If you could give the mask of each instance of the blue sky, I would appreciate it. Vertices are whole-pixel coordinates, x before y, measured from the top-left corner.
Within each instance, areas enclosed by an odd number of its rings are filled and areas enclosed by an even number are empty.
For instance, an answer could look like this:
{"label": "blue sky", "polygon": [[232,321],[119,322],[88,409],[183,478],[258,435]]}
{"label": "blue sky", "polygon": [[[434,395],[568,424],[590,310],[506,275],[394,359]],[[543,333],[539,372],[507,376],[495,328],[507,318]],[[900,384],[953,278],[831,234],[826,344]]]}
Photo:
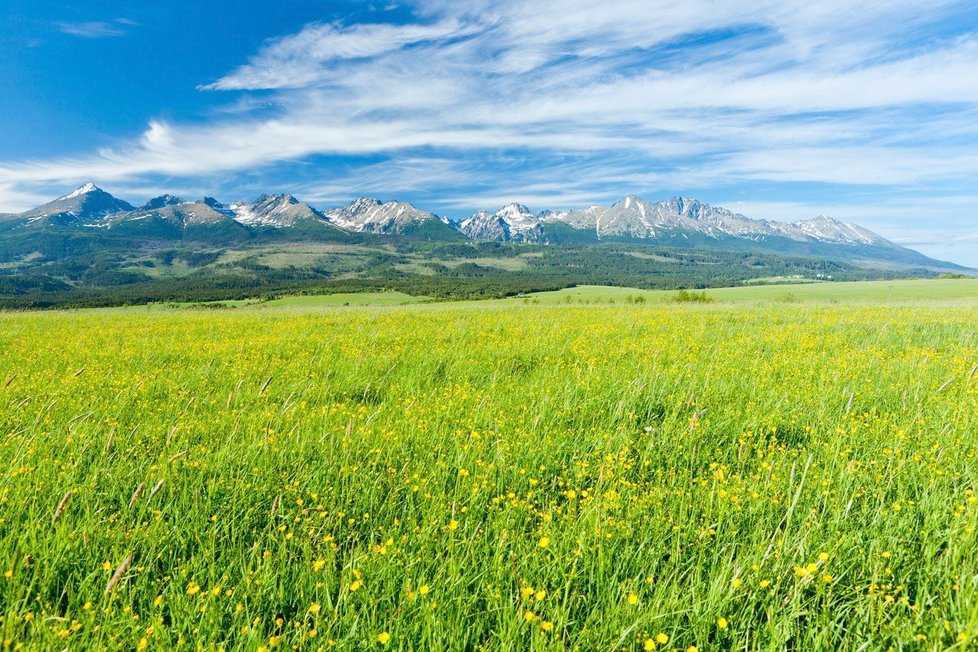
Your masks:
{"label": "blue sky", "polygon": [[25,210],[88,180],[135,204],[162,192],[233,200],[283,190],[321,207],[343,204],[360,195],[402,199],[453,218],[518,200],[537,210],[581,207],[634,193],[653,200],[682,193],[759,218],[796,220],[823,213],[860,224],[931,255],[978,267],[978,7],[971,1],[850,0],[765,0],[734,2],[711,0],[498,0],[427,0],[399,3],[305,1],[147,2],[0,0],[0,211]]}

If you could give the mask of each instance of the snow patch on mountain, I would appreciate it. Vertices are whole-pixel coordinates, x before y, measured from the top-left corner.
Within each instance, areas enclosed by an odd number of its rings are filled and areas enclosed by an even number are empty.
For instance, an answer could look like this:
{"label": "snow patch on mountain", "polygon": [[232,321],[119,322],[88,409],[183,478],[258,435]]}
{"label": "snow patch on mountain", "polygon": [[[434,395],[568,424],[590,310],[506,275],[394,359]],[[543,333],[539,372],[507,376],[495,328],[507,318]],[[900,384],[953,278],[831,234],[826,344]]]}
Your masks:
{"label": "snow patch on mountain", "polygon": [[59,198],[55,201],[61,201],[75,198],[93,192],[101,190],[91,182],[87,182],[73,191]]}
{"label": "snow patch on mountain", "polygon": [[89,182],[67,194],[37,208],[20,214],[19,218],[23,221],[23,225],[42,224],[54,221],[61,224],[74,223],[87,223],[96,221],[107,215],[133,210],[132,206],[126,202],[118,199]]}
{"label": "snow patch on mountain", "polygon": [[459,222],[458,229],[465,235],[475,240],[522,241],[538,241],[542,236],[543,230],[540,216],[534,213],[524,205],[517,203],[510,203],[494,213],[481,210]]}
{"label": "snow patch on mountain", "polygon": [[263,194],[252,203],[238,202],[231,204],[230,208],[234,215],[234,219],[243,224],[254,226],[267,226],[275,228],[282,228],[291,227],[304,220],[325,220],[325,216],[308,205],[288,194],[281,194],[271,195]]}
{"label": "snow patch on mountain", "polygon": [[809,220],[795,222],[791,225],[818,241],[877,246],[893,245],[880,236],[862,227],[851,223],[841,222],[825,215],[820,215]]}

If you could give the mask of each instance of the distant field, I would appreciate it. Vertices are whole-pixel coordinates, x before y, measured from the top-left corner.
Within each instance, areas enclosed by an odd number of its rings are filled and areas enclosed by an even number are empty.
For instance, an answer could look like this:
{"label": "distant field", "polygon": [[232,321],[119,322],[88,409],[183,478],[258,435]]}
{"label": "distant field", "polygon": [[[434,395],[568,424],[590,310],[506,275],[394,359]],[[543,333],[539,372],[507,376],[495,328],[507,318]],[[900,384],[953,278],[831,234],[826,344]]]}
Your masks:
{"label": "distant field", "polygon": [[[841,282],[804,282],[793,284],[784,283],[704,290],[706,296],[717,303],[927,303],[978,303],[978,279]],[[545,305],[564,304],[578,305],[641,302],[652,304],[669,304],[674,302],[678,291],[650,290],[605,286],[579,286],[558,291],[534,293],[497,300],[470,302],[465,304],[486,307],[498,305],[537,304]],[[355,306],[392,306],[435,302],[431,297],[413,296],[399,292],[365,292],[336,294],[287,296],[270,301],[250,300],[216,302],[212,304],[233,307],[253,306],[309,308]],[[189,308],[195,304],[182,304]]]}
{"label": "distant field", "polygon": [[[788,302],[798,301],[813,302],[891,302],[978,301],[978,279],[958,279],[948,280],[926,279],[916,280],[848,282],[829,282],[763,285],[705,290],[706,296],[720,302],[761,302],[765,301]],[[647,301],[659,303],[670,301],[677,295],[676,291],[649,291],[626,288],[598,286],[579,286],[559,291],[531,294],[504,300],[510,302],[527,300],[550,304],[557,303],[620,302],[641,297]]]}
{"label": "distant field", "polygon": [[250,299],[192,303],[158,303],[135,307],[86,310],[86,312],[140,312],[147,310],[156,312],[170,310],[175,308],[184,309],[265,307],[278,308],[325,308],[355,306],[397,306],[428,302],[429,298],[421,296],[413,296],[398,292],[363,292],[361,293],[344,293],[317,295],[289,295],[270,300]]}
{"label": "distant field", "polygon": [[324,295],[290,296],[261,303],[261,305],[273,307],[326,307],[349,306],[395,306],[422,302],[428,300],[427,297],[417,297],[398,292],[375,292],[373,293],[349,293]]}
{"label": "distant field", "polygon": [[[768,303],[786,287],[723,291],[729,297],[751,292],[742,303],[627,305],[622,300],[637,291],[578,288],[572,300],[616,298],[616,305],[544,305],[504,302],[320,309],[354,301],[414,301],[397,295],[302,297],[230,310],[154,308],[0,314],[0,628],[11,649],[204,649],[815,650],[962,649],[978,632],[978,352],[972,283],[799,286],[793,293],[821,292],[813,303]],[[915,306],[922,289],[963,305]],[[902,297],[897,304],[871,303],[873,296]],[[826,304],[841,292],[855,303]]]}

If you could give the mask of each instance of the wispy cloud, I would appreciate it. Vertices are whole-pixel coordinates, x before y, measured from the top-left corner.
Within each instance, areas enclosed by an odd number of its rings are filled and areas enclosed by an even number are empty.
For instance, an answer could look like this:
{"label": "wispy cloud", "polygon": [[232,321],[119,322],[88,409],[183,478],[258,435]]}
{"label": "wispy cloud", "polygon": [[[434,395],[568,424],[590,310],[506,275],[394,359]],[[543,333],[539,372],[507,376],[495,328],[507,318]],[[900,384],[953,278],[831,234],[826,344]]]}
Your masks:
{"label": "wispy cloud", "polygon": [[266,45],[250,62],[212,84],[202,86],[206,90],[245,90],[302,88],[330,77],[330,64],[340,61],[371,58],[397,51],[419,43],[432,44],[448,38],[458,38],[470,32],[456,20],[447,20],[432,25],[404,25],[370,24],[345,27],[337,23],[308,25],[297,34],[275,40]]}
{"label": "wispy cloud", "polygon": [[125,30],[120,26],[121,22],[112,23],[99,21],[93,21],[89,22],[58,22],[59,31],[68,35],[91,39],[120,36],[124,34]]}

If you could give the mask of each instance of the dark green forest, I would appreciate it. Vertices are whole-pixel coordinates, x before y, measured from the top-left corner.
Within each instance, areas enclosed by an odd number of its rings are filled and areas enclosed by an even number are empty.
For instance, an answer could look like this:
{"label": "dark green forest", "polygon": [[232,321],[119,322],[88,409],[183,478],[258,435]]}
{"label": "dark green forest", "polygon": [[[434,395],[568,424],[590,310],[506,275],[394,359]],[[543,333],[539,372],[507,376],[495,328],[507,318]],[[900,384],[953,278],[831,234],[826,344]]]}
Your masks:
{"label": "dark green forest", "polygon": [[496,298],[589,284],[655,289],[699,289],[738,285],[759,279],[791,277],[861,280],[935,275],[925,269],[879,268],[811,257],[622,242],[610,243],[521,244],[358,234],[318,241],[288,239],[279,232],[246,241],[226,242],[109,237],[69,231],[44,233],[42,237],[0,239],[0,307],[9,309],[72,308],[144,304],[154,302],[204,302],[297,294],[396,291],[443,300]]}

